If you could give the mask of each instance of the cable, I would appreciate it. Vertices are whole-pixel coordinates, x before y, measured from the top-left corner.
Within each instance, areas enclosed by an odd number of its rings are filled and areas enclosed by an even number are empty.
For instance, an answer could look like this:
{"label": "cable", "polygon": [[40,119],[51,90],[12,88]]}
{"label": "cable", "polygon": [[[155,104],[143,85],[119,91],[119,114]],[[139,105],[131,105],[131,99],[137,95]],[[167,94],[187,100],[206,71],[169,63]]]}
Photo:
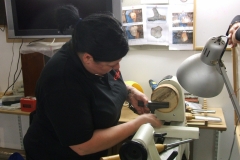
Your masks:
{"label": "cable", "polygon": [[17,80],[20,75],[20,74],[22,70],[23,69],[21,69],[18,75],[16,80],[7,88],[3,95],[5,95],[9,88],[11,88]]}
{"label": "cable", "polygon": [[[23,38],[20,46],[19,49],[19,54],[18,58],[17,67],[16,71],[15,71],[13,80],[15,83],[15,77],[18,70],[19,63],[20,59],[20,51],[23,44]],[[14,88],[14,84],[13,82],[12,91]],[[17,78],[18,78],[18,77],[17,76]]]}
{"label": "cable", "polygon": [[18,68],[20,57],[20,50],[22,46],[23,42],[23,38],[22,41],[22,42],[19,48],[19,54],[17,66],[17,69],[14,75],[13,83],[10,85],[9,84],[11,70],[13,61],[14,53],[14,43],[15,39],[14,38],[12,48],[12,52],[13,54],[11,63],[10,68],[9,74],[8,77],[8,86],[3,95],[6,95],[6,93],[9,89],[10,88],[13,86],[13,88],[15,83],[19,77],[22,70],[22,67],[20,70],[16,78],[15,77],[18,70]]}
{"label": "cable", "polygon": [[13,53],[12,60],[10,64],[10,69],[8,77],[8,87],[5,91],[3,95],[4,96],[8,90],[9,88],[9,82],[11,70],[12,65],[13,61],[14,53],[14,48],[13,50],[14,46],[15,39],[13,39],[12,52]]}

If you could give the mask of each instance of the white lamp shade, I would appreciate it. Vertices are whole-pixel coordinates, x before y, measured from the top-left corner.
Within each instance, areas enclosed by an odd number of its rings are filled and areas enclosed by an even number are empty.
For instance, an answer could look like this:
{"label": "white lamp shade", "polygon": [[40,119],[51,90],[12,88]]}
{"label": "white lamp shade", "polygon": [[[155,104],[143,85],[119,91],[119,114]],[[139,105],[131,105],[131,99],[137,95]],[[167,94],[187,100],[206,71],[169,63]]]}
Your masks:
{"label": "white lamp shade", "polygon": [[201,53],[197,54],[195,54],[189,57],[185,60],[184,60],[180,66],[177,71],[177,77],[178,81],[183,88],[190,93],[200,97],[208,98],[216,96],[222,91],[224,83],[222,76],[218,71],[216,66],[211,66],[206,64],[201,61]]}

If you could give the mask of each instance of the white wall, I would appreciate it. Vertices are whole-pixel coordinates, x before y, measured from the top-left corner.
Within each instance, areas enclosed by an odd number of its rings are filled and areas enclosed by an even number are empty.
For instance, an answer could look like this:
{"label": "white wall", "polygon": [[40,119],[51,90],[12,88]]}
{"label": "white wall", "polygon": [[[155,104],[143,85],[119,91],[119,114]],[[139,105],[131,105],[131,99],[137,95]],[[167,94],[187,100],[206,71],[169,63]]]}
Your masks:
{"label": "white wall", "polygon": [[240,1],[236,0],[195,0],[196,2],[196,21],[195,19],[196,25],[196,46],[204,46],[205,44],[206,39],[208,39],[210,35],[211,36],[215,36],[224,35],[233,17],[239,14],[240,14],[239,9]]}

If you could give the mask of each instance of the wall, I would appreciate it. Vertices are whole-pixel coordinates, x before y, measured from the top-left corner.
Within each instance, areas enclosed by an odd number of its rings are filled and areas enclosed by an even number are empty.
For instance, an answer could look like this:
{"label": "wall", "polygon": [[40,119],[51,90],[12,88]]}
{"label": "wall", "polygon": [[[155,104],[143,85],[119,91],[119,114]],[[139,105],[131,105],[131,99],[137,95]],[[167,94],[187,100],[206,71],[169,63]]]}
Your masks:
{"label": "wall", "polygon": [[[145,93],[149,98],[151,95],[151,90],[148,83],[149,78],[157,82],[167,75],[175,75],[178,67],[183,60],[195,53],[199,53],[199,51],[168,51],[166,48],[154,46],[136,46],[131,48],[127,56],[121,61],[121,71],[125,80],[133,80],[139,83],[143,88]],[[211,130],[200,130],[200,139],[194,141],[194,160],[214,160],[212,159],[225,160],[229,158],[230,150],[232,144],[234,127],[233,124],[233,117],[234,113],[232,105],[225,87],[224,88],[220,95],[213,98],[209,98],[207,102],[209,107],[220,107],[223,109],[228,128],[227,131],[219,133],[218,149],[215,144],[215,139],[217,134]],[[6,147],[21,148],[18,122],[21,122],[23,136],[29,123],[27,116],[22,116],[10,115],[0,114],[0,147]],[[12,70],[10,79],[12,84],[12,77],[16,67],[18,56],[18,52],[19,44],[6,43],[5,38],[5,32],[0,32],[0,92],[5,91],[8,84],[8,76],[13,55],[12,50],[13,47],[14,53]],[[227,73],[231,82],[232,82],[232,60],[230,52],[226,52],[223,59],[227,69]],[[123,6],[141,3],[140,0],[123,0]],[[239,154],[236,145],[234,144],[233,154],[231,160],[239,159]],[[218,150],[218,158],[214,157],[215,149]],[[233,19],[229,16],[229,20]],[[18,80],[21,81],[22,77]]]}
{"label": "wall", "polygon": [[211,36],[216,36],[225,35],[226,32],[233,17],[239,14],[240,14],[239,9],[240,8],[236,6],[240,6],[240,1],[234,0],[221,1],[217,0],[196,0],[196,22],[195,20],[196,26],[196,46],[204,46],[206,42],[207,39]]}

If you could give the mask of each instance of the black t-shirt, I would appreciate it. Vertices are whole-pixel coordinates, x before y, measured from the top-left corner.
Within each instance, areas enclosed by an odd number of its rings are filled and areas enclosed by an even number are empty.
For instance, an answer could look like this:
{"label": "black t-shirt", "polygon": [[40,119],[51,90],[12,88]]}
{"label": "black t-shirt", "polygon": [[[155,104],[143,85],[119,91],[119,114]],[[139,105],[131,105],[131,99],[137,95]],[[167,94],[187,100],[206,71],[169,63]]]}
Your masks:
{"label": "black t-shirt", "polygon": [[98,160],[103,156],[106,156],[107,151],[105,151],[85,156],[80,156],[69,148],[69,146],[79,144],[88,141],[92,137],[94,130],[108,128],[117,125],[121,112],[122,106],[127,96],[127,90],[124,82],[120,76],[120,79],[114,80],[115,71],[113,70],[101,77],[90,73],[84,68],[82,63],[77,54],[72,51],[71,46],[71,41],[69,41],[50,59],[44,68],[37,83],[36,90],[37,105],[36,114],[24,138],[24,146],[26,153],[29,158],[47,160],[49,159],[58,160],[62,159],[67,160],[81,159]]}

